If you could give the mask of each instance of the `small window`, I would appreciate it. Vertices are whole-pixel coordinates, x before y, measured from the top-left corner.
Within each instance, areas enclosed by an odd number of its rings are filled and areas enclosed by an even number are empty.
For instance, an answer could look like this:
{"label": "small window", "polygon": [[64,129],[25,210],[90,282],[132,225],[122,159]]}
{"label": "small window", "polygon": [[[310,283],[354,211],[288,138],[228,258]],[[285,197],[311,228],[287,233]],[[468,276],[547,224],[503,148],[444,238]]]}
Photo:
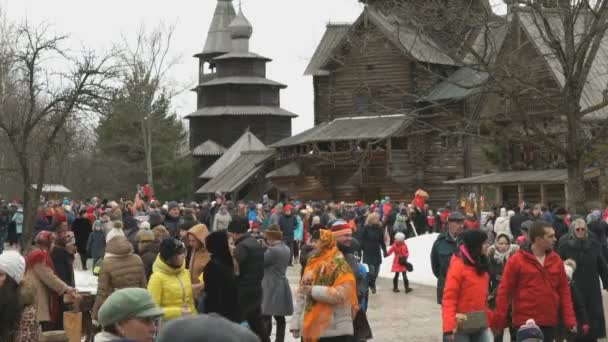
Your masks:
{"label": "small window", "polygon": [[360,113],[368,111],[370,103],[370,98],[368,95],[362,94],[357,94],[359,95],[355,95],[353,100],[354,108],[355,112]]}

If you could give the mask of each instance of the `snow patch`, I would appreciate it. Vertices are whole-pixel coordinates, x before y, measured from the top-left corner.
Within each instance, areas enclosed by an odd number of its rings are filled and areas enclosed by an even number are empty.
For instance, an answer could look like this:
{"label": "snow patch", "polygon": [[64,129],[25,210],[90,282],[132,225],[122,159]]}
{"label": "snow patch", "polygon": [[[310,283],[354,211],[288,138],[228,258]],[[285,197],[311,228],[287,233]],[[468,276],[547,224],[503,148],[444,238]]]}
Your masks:
{"label": "snow patch", "polygon": [[[436,233],[432,234],[427,234],[405,240],[409,251],[409,256],[408,260],[414,267],[414,272],[408,272],[408,279],[413,283],[435,287],[437,280],[433,274],[430,261],[430,255],[433,244],[439,234]],[[393,265],[394,254],[382,260],[383,261],[380,270],[379,277],[392,279],[395,275],[391,271],[392,263]]]}

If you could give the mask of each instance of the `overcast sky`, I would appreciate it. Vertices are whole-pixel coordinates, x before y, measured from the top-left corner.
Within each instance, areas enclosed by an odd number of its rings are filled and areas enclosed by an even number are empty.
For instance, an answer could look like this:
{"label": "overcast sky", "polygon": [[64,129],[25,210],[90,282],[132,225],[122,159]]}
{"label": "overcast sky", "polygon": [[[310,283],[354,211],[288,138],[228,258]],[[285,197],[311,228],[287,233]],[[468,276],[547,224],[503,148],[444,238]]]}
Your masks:
{"label": "overcast sky", "polygon": [[[182,57],[170,74],[173,83],[185,86],[194,84],[197,77],[198,61],[190,56],[202,50],[217,0],[108,0],[102,1],[70,0],[1,0],[10,19],[27,19],[34,24],[44,22],[53,24],[52,28],[59,34],[70,34],[70,42],[76,48],[81,45],[102,49],[109,48],[113,42],[119,42],[122,34],[133,37],[141,25],[154,26],[161,21],[176,25],[172,47],[172,55]],[[297,133],[313,126],[313,100],[312,77],[302,76],[306,66],[323,34],[327,22],[353,22],[361,12],[362,7],[357,0],[242,0],[243,11],[254,27],[251,43],[251,51],[273,59],[267,70],[267,78],[289,85],[281,94],[282,107],[298,114],[299,118],[294,120],[293,132]],[[186,91],[175,99],[174,106],[179,115],[185,116],[196,109],[196,95]],[[504,12],[503,6],[495,7],[495,12]],[[491,0],[496,4],[501,4],[502,0]],[[238,8],[238,1],[233,2]]]}

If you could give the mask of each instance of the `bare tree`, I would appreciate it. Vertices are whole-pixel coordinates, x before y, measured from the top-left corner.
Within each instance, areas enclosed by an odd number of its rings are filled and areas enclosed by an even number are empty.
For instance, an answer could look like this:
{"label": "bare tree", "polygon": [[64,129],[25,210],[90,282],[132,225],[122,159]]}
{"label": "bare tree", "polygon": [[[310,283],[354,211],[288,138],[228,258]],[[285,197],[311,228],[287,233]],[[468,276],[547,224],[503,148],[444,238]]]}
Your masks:
{"label": "bare tree", "polygon": [[14,25],[4,22],[1,28],[0,57],[0,137],[8,142],[7,148],[16,160],[16,169],[12,171],[19,175],[23,186],[24,222],[24,230],[21,243],[24,248],[31,240],[37,206],[53,153],[62,143],[61,137],[67,126],[87,121],[107,99],[112,90],[112,85],[116,70],[112,54],[100,55],[91,50],[71,51],[64,46],[68,36],[51,35],[48,24],[35,27],[26,22]]}
{"label": "bare tree", "polygon": [[134,44],[129,43],[128,39],[124,38],[123,43],[121,57],[124,67],[123,76],[125,84],[131,84],[130,89],[137,90],[139,94],[129,94],[132,99],[136,99],[137,105],[136,112],[132,114],[137,117],[140,123],[146,164],[147,183],[154,188],[154,166],[152,160],[152,133],[154,124],[151,119],[151,114],[155,103],[161,95],[171,98],[177,94],[171,92],[167,74],[177,63],[180,58],[168,56],[175,27],[161,24],[148,32],[144,26],[140,28]]}

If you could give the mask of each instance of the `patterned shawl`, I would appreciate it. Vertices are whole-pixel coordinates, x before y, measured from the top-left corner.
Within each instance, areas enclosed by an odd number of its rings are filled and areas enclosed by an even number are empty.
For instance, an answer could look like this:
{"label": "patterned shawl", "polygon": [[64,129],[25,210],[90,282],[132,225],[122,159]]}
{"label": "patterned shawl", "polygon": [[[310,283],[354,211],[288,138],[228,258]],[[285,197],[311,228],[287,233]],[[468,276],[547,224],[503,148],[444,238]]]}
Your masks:
{"label": "patterned shawl", "polygon": [[[300,286],[312,285],[313,286],[324,286],[329,287],[330,295],[341,296],[343,300],[339,305],[351,307],[351,310],[354,314],[358,308],[355,277],[352,270],[347,261],[337,247],[335,238],[329,230],[320,230],[320,251],[310,258],[305,269]],[[311,296],[307,296],[305,305],[304,320],[302,335],[305,342],[312,342],[317,341],[331,324],[333,305],[316,301]]]}

